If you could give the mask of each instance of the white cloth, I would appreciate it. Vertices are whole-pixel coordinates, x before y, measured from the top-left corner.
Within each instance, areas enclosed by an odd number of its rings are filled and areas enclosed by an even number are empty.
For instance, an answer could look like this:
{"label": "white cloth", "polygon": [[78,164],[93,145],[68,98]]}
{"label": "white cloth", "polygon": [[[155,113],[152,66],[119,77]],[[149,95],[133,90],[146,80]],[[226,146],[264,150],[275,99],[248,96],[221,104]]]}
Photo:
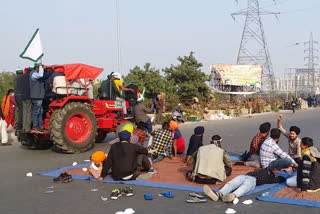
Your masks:
{"label": "white cloth", "polygon": [[286,182],[287,186],[293,187],[297,187],[297,175],[296,175],[292,177],[287,179]]}
{"label": "white cloth", "polygon": [[7,124],[5,120],[0,119],[0,123],[1,137],[2,141],[1,139],[2,144],[4,144],[8,143],[8,137],[7,128]]}

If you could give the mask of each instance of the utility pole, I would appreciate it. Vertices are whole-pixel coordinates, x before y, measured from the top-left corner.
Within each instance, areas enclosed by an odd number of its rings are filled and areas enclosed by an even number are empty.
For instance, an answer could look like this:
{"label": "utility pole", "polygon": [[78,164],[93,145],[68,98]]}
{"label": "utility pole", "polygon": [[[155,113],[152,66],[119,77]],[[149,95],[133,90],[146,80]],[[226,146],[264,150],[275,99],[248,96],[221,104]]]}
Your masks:
{"label": "utility pole", "polygon": [[116,12],[117,28],[117,49],[118,55],[117,64],[118,62],[117,69],[119,74],[121,74],[121,60],[120,43],[120,16],[119,1],[121,0],[116,0]]}
{"label": "utility pole", "polygon": [[268,49],[264,30],[263,25],[261,18],[262,15],[268,15],[272,14],[276,16],[280,14],[266,10],[260,7],[259,0],[248,0],[248,6],[247,8],[231,14],[234,20],[236,16],[241,15],[246,17],[240,46],[237,59],[237,64],[247,64],[260,65],[263,67],[262,86],[263,91],[275,91],[275,79],[270,56]]}
{"label": "utility pole", "polygon": [[[317,55],[316,57],[316,54],[319,50],[314,46],[318,45],[318,42],[313,40],[313,35],[311,31],[309,41],[304,43],[307,47],[304,52],[308,54],[307,55],[304,59],[308,62],[304,65],[308,67],[308,88],[312,90],[311,91],[315,92],[315,66],[317,66],[317,60],[319,59]],[[310,75],[311,73],[312,81],[312,87],[310,84]]]}

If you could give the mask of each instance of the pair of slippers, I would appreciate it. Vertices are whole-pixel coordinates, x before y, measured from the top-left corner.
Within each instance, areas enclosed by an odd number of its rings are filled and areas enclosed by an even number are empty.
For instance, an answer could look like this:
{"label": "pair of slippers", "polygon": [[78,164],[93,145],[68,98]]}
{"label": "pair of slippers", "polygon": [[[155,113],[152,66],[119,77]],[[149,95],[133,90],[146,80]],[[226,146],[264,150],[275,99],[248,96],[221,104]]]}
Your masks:
{"label": "pair of slippers", "polygon": [[[175,196],[170,192],[162,192],[160,193],[163,197],[164,196],[168,198],[172,198]],[[144,195],[145,200],[152,200],[153,198],[151,193],[148,193]]]}
{"label": "pair of slippers", "polygon": [[204,196],[200,193],[195,192],[191,192],[190,194],[189,192],[189,196],[191,196],[191,198],[185,201],[188,203],[203,203],[207,201]]}

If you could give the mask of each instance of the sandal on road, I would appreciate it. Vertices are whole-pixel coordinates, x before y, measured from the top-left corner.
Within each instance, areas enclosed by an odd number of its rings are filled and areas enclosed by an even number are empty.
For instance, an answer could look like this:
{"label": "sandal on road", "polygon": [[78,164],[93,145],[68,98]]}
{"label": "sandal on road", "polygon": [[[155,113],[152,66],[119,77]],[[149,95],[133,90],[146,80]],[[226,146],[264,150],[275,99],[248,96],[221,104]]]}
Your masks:
{"label": "sandal on road", "polygon": [[185,201],[188,203],[203,203],[207,201],[206,199],[201,199],[197,197],[192,197],[192,198]]}
{"label": "sandal on road", "polygon": [[200,199],[204,199],[204,196],[200,193],[195,192],[191,192],[190,194],[189,192],[189,196],[194,197],[196,197]]}

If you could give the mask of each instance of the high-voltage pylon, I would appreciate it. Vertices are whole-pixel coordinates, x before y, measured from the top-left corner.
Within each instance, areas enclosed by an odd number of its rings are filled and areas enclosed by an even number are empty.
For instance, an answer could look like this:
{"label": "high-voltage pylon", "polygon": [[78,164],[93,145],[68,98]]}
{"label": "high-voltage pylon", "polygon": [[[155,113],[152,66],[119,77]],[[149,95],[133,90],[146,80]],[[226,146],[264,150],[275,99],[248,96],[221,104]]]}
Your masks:
{"label": "high-voltage pylon", "polygon": [[275,86],[275,79],[271,61],[270,56],[268,49],[262,22],[261,15],[268,15],[272,14],[277,16],[280,13],[276,13],[260,8],[259,0],[248,0],[248,6],[247,8],[231,14],[233,18],[238,15],[245,15],[246,17],[240,46],[237,59],[237,64],[247,64],[262,65],[263,69],[262,84],[262,90],[267,91],[273,91]]}
{"label": "high-voltage pylon", "polygon": [[[317,64],[318,56],[315,54],[317,54],[319,50],[316,47],[317,44],[318,46],[318,42],[313,40],[313,36],[312,32],[311,32],[309,41],[304,43],[307,47],[305,50],[305,53],[309,54],[305,57],[305,60],[308,62],[304,65],[307,66],[309,70],[308,77],[308,84],[310,81],[310,76],[312,79],[312,88],[315,89],[315,66],[319,65]],[[309,87],[311,88],[310,84]]]}

